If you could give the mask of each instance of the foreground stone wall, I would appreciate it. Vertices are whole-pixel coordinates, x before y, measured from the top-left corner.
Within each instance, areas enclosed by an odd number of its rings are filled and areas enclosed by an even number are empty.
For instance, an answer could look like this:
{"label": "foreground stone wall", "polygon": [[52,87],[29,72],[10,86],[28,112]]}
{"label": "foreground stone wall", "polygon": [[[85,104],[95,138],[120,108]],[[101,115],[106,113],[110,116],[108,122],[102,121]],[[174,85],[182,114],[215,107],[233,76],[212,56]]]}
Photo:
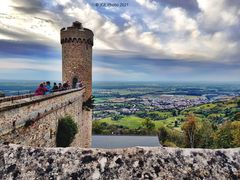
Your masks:
{"label": "foreground stone wall", "polygon": [[40,96],[31,96],[27,98],[15,99],[12,101],[3,101],[0,105],[0,144],[7,142],[29,146],[40,147],[56,147],[56,134],[58,122],[59,119],[67,115],[71,115],[77,124],[78,126],[78,133],[75,137],[75,139],[71,145],[72,146],[87,147],[91,147],[91,124],[87,121],[90,118],[85,118],[86,114],[82,112],[83,95],[85,91],[85,87],[81,89],[76,89],[64,91],[56,92],[48,95]]}
{"label": "foreground stone wall", "polygon": [[170,148],[143,148],[139,147],[135,148],[117,149],[113,150],[95,149],[65,148],[41,148],[23,147],[16,145],[9,145],[5,146],[0,146],[0,179],[86,179],[119,179],[123,180],[142,179],[219,179],[240,179],[240,149],[216,150],[188,149]]}

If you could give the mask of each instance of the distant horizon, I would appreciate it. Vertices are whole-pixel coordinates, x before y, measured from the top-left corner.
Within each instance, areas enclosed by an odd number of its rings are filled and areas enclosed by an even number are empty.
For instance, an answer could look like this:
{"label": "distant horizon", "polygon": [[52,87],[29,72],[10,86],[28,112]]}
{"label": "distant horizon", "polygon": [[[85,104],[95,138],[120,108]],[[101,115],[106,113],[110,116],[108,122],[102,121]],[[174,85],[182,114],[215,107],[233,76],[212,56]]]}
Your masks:
{"label": "distant horizon", "polygon": [[[240,79],[239,81],[187,81],[189,80],[182,81],[178,81],[170,80],[168,81],[164,80],[154,81],[148,81],[132,80],[125,81],[115,80],[108,81],[104,80],[99,80],[101,81],[93,81],[93,83],[124,83],[240,83]],[[48,80],[50,79],[45,80],[31,79],[32,80],[20,79],[0,79],[0,82],[7,82],[22,81],[29,82],[34,81],[34,82],[38,81],[41,82],[45,81],[56,82],[61,82],[61,80]]]}

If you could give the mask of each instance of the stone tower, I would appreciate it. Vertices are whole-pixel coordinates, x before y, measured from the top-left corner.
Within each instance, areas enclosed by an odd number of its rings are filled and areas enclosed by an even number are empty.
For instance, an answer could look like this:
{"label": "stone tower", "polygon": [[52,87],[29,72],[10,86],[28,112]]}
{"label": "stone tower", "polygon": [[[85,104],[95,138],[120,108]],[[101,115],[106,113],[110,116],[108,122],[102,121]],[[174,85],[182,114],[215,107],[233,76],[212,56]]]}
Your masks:
{"label": "stone tower", "polygon": [[82,81],[86,88],[86,91],[84,97],[85,102],[92,94],[92,55],[93,37],[94,35],[92,31],[86,28],[84,28],[80,22],[76,21],[77,22],[73,22],[72,26],[66,28],[62,28],[61,31],[62,56],[62,73],[63,71],[62,77],[63,81],[69,81],[70,85],[74,88],[76,85],[77,81]]}
{"label": "stone tower", "polygon": [[[92,93],[92,55],[93,37],[94,35],[92,31],[86,28],[84,28],[80,22],[76,21],[77,22],[73,22],[72,26],[66,28],[62,28],[61,31],[62,56],[62,77],[63,81],[69,81],[70,85],[74,88],[78,81],[82,81],[85,88],[85,92],[83,95],[83,102],[87,101],[91,97]],[[81,143],[76,146],[84,147],[88,148],[91,147],[92,131],[92,110],[83,109],[81,114],[78,115],[79,117],[78,121],[80,122],[79,131],[80,129],[79,141]]]}

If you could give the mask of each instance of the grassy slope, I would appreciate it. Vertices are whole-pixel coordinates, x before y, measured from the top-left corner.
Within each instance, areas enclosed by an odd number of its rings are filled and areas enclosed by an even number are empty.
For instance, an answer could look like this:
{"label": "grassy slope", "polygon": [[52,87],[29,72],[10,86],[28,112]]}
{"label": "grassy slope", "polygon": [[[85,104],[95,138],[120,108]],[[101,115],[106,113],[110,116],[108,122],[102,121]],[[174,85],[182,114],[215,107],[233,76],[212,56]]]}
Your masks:
{"label": "grassy slope", "polygon": [[[155,125],[155,128],[160,128],[158,127],[163,126],[174,127],[175,121],[182,118],[186,117],[187,114],[192,113],[196,113],[200,110],[202,110],[206,111],[211,110],[215,108],[218,108],[218,113],[215,112],[210,114],[212,116],[221,116],[227,118],[225,119],[229,118],[223,113],[226,109],[230,109],[235,111],[239,111],[239,108],[237,108],[237,100],[233,101],[231,99],[231,101],[215,103],[211,103],[198,106],[189,108],[185,110],[180,114],[183,114],[175,117],[172,117],[170,112],[159,112],[155,111],[154,113],[158,113],[160,115],[165,116],[169,116],[166,120],[153,121]],[[119,125],[127,127],[131,129],[135,129],[141,127],[145,119],[143,118],[138,117],[134,116],[125,116],[125,117],[117,121],[113,121],[110,117],[99,120],[101,122],[105,122],[109,124],[112,124]],[[204,117],[204,115],[200,114],[196,114],[199,119],[205,119],[209,117]],[[181,127],[179,127],[175,129],[179,129]]]}
{"label": "grassy slope", "polygon": [[[109,124],[120,125],[127,127],[131,129],[135,129],[141,127],[142,127],[142,123],[143,123],[145,119],[139,117],[133,116],[125,116],[125,117],[117,121],[112,121],[110,117],[99,120],[101,122],[105,122]],[[161,126],[168,126],[173,127],[175,122],[176,118],[180,118],[185,116],[178,116],[176,117],[172,117],[168,118],[165,120],[157,121],[153,121],[155,125],[155,128],[159,128]]]}

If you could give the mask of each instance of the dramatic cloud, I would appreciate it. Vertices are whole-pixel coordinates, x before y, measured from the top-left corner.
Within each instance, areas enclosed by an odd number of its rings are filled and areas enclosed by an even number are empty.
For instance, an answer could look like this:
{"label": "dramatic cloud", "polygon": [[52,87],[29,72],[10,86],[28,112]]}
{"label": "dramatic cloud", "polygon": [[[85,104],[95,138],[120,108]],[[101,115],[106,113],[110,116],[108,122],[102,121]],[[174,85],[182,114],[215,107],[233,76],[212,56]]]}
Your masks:
{"label": "dramatic cloud", "polygon": [[172,7],[174,8],[178,7],[182,8],[186,10],[186,12],[189,12],[190,14],[199,12],[200,11],[197,0],[186,0],[188,1],[184,0],[160,0],[160,3],[164,6]]}
{"label": "dramatic cloud", "polygon": [[[221,76],[231,79],[236,79],[235,77],[238,73],[240,61],[240,31],[240,4],[239,0],[192,0],[185,1],[173,0],[139,0],[128,2],[128,7],[102,7],[96,6],[96,0],[55,0],[51,1],[43,0],[34,0],[30,1],[24,0],[19,1],[15,0],[5,0],[0,7],[0,65],[6,67],[9,58],[14,58],[12,66],[18,68],[17,57],[22,65],[20,69],[24,66],[30,70],[36,70],[29,60],[33,59],[36,66],[39,60],[47,64],[52,58],[59,64],[61,61],[59,31],[62,27],[71,25],[73,21],[78,20],[82,22],[84,26],[94,30],[94,67],[93,72],[96,80],[105,80],[106,77],[111,77],[115,80],[118,80],[127,78],[126,74],[131,76],[132,80],[166,80],[173,79],[178,77],[182,79],[190,77],[205,80],[214,79]],[[51,68],[49,69],[43,65],[39,65],[38,71],[42,70],[51,72]],[[223,72],[228,73],[227,77]],[[227,66],[227,70],[223,69]],[[200,73],[204,71],[204,75]]]}
{"label": "dramatic cloud", "polygon": [[221,31],[223,31],[234,26],[239,26],[240,14],[239,15],[240,2],[235,0],[214,0],[210,1],[206,0],[198,0],[199,8],[200,8],[202,12],[198,17],[198,21],[201,26],[205,31],[213,33]]}
{"label": "dramatic cloud", "polygon": [[141,5],[151,10],[157,10],[157,4],[158,6],[157,2],[152,0],[153,1],[149,0],[136,0],[136,2],[137,2]]}
{"label": "dramatic cloud", "polygon": [[24,13],[37,14],[35,13],[41,12],[44,7],[44,0],[43,1],[35,0],[30,0],[32,1],[26,0],[20,0],[22,1],[17,0],[13,0],[11,1],[12,3],[12,7],[17,11],[22,11]]}

